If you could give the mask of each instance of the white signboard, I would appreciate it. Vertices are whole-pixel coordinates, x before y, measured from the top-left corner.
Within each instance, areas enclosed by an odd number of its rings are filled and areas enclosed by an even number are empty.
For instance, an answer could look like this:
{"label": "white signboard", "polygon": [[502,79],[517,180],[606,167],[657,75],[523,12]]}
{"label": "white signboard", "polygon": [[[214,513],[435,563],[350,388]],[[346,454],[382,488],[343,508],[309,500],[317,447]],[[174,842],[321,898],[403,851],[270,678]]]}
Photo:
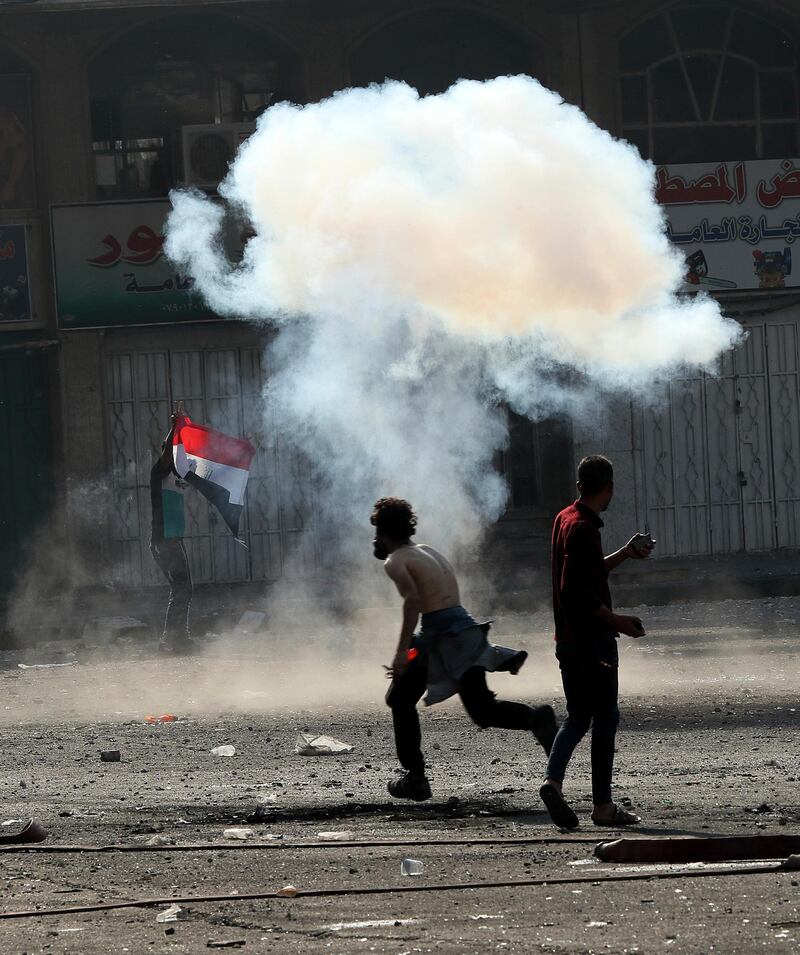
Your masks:
{"label": "white signboard", "polygon": [[738,289],[780,289],[800,286],[800,257],[793,264],[793,246],[800,237],[800,159],[661,166],[657,169],[656,196],[667,212],[669,238],[687,257],[686,286],[715,291]]}

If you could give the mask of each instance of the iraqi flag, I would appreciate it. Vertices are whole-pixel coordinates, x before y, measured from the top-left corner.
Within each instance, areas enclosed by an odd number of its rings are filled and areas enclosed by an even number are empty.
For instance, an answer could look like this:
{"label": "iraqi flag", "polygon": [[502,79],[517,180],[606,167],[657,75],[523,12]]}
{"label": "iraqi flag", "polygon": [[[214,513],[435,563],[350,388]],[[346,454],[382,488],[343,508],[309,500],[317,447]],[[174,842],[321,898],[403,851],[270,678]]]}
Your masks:
{"label": "iraqi flag", "polygon": [[208,427],[193,423],[187,416],[178,416],[173,435],[173,456],[175,469],[180,477],[197,489],[217,508],[234,536],[238,539],[239,522],[244,503],[244,496],[255,448],[248,440],[232,437]]}

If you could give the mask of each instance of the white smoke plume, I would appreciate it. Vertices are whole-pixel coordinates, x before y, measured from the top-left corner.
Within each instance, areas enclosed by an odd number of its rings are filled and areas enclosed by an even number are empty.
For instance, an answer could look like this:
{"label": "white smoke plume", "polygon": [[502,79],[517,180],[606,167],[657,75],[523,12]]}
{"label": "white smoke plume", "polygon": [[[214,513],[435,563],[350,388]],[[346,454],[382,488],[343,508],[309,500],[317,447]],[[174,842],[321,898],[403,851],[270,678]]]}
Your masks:
{"label": "white smoke plume", "polygon": [[631,146],[615,139],[533,79],[519,76],[484,82],[460,81],[444,94],[423,98],[400,82],[346,91],[308,107],[276,106],[261,116],[256,132],[241,149],[219,192],[256,230],[240,263],[229,263],[220,246],[225,209],[197,193],[175,192],[168,227],[167,254],[191,272],[201,293],[218,313],[278,324],[269,389],[287,431],[310,453],[337,503],[362,521],[374,497],[392,492],[412,499],[440,542],[468,541],[504,508],[506,489],[492,468],[492,454],[506,439],[502,400],[531,417],[575,404],[581,393],[569,387],[570,376],[596,385],[638,387],[682,364],[709,367],[741,334],[709,297],[677,299],[684,262],[664,235],[662,211],[654,200],[654,170]]}

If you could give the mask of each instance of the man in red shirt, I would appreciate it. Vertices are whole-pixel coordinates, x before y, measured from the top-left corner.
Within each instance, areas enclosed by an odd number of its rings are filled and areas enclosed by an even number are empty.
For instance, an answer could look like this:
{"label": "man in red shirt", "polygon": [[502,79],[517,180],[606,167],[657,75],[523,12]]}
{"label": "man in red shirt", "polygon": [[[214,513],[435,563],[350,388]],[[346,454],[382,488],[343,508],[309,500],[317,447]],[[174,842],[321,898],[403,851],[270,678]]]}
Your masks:
{"label": "man in red shirt", "polygon": [[618,721],[618,654],[616,641],[621,633],[637,639],[645,634],[640,618],[614,613],[608,583],[608,573],[627,559],[649,558],[654,544],[647,535],[636,535],[622,548],[604,558],[600,533],[603,523],[599,515],[607,509],[614,494],[613,467],[607,458],[597,455],[584,458],[578,467],[578,500],[560,512],[555,519],[552,540],[552,560],[556,655],[560,666],[568,713],[552,745],[545,781],[539,792],[555,824],[562,828],[576,828],[580,821],[562,795],[562,785],[568,763],[581,738],[592,728],[591,755],[593,802],[592,821],[597,825],[632,825],[641,821],[639,817],[616,806],[611,795],[615,738]]}

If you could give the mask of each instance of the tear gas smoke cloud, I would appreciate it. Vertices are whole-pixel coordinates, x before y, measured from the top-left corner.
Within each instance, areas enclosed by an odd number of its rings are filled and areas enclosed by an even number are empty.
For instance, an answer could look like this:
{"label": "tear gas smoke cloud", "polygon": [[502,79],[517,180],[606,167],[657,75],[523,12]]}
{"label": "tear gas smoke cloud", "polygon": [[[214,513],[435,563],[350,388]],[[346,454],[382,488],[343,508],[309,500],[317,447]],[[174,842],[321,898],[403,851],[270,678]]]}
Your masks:
{"label": "tear gas smoke cloud", "polygon": [[198,288],[218,313],[280,323],[269,389],[288,433],[299,439],[329,482],[338,507],[359,516],[378,493],[401,493],[419,505],[423,518],[436,516],[436,540],[470,540],[484,521],[499,516],[506,489],[491,467],[492,454],[506,439],[499,399],[534,417],[575,403],[577,393],[564,383],[565,366],[599,386],[642,386],[656,375],[683,364],[708,366],[739,337],[738,325],[723,318],[713,299],[677,300],[684,263],[663,234],[663,214],[653,198],[654,167],[531,78],[507,77],[484,83],[461,81],[444,94],[422,99],[404,83],[349,90],[306,108],[278,105],[262,115],[256,132],[240,151],[220,192],[230,204],[241,209],[256,230],[240,264],[230,264],[220,249],[224,209],[196,193],[174,193],[166,253],[195,276]]}

